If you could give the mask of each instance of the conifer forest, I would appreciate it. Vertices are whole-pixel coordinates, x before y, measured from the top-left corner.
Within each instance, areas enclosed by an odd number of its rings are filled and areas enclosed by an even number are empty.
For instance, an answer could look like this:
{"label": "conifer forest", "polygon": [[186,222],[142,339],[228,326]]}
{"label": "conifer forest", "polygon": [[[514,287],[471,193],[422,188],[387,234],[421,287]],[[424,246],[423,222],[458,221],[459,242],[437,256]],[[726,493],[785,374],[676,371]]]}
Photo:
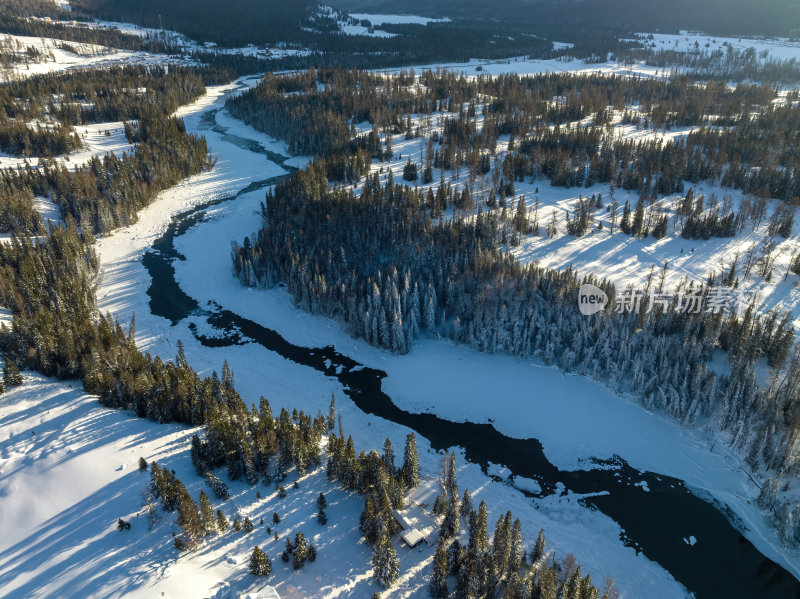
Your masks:
{"label": "conifer forest", "polygon": [[677,3],[522,1],[399,4],[390,0],[232,1],[0,0],[0,597],[418,598],[455,599],[800,598],[800,93],[800,11],[788,0]]}

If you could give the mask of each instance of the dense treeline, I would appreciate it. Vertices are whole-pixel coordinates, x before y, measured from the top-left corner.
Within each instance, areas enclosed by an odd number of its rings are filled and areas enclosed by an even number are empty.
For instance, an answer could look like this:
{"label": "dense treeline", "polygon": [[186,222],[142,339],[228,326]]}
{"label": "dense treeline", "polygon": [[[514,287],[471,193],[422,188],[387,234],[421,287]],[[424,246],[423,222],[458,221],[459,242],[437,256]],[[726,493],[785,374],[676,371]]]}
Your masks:
{"label": "dense treeline", "polygon": [[[201,96],[205,92],[204,79],[224,78],[224,69],[203,74],[204,69],[176,68],[169,71],[139,67],[117,68],[44,75],[0,86],[0,150],[14,155],[43,158],[38,166],[0,170],[0,232],[12,231],[22,236],[43,233],[44,226],[34,206],[34,197],[41,196],[50,199],[81,226],[98,233],[133,222],[137,211],[151,202],[158,192],[207,166],[207,151],[204,139],[186,134],[181,120],[163,116]],[[139,142],[132,155],[93,157],[86,166],[70,169],[67,164],[49,159],[80,147],[82,143],[73,125],[127,119],[126,128],[130,141]],[[29,125],[34,119],[46,124]]]}
{"label": "dense treeline", "polygon": [[[5,7],[0,7],[0,30],[5,34],[63,40],[85,44],[92,44],[112,48],[125,49],[135,51],[145,50],[155,52],[164,52],[173,49],[160,42],[157,38],[132,34],[125,34],[114,28],[78,26],[41,19],[24,18],[10,13]],[[70,19],[73,17],[67,13],[63,17]]]}
{"label": "dense treeline", "polygon": [[171,66],[168,70],[139,65],[44,74],[0,86],[0,113],[6,117],[28,121],[45,116],[50,116],[65,125],[72,125],[136,119],[149,112],[172,113],[180,106],[192,102],[205,92],[205,77],[216,78],[216,73],[207,73],[201,68]]}
{"label": "dense treeline", "polygon": [[668,49],[652,49],[648,47],[636,49],[628,49],[620,55],[625,60],[644,60],[648,65],[687,72],[689,76],[696,79],[722,81],[757,81],[772,84],[797,84],[800,80],[800,62],[795,58],[783,59],[760,56],[753,47],[740,50],[729,45],[726,49],[709,51],[704,48],[697,47],[695,51],[680,51]]}
{"label": "dense treeline", "polygon": [[393,37],[374,37],[366,35],[342,35],[337,21],[347,21],[348,17],[337,11],[332,12],[313,2],[257,2],[253,0],[234,0],[223,5],[211,0],[174,0],[167,5],[151,0],[131,4],[122,0],[77,0],[71,3],[75,13],[86,18],[101,18],[113,21],[132,22],[149,27],[170,29],[184,34],[191,39],[214,42],[227,47],[240,47],[249,44],[287,44],[321,53],[344,53],[357,58],[371,55],[375,67],[393,64],[409,65],[442,60],[468,60],[475,57],[500,58],[534,53],[539,56],[552,55],[552,43],[546,39],[529,35],[527,29],[512,21],[502,22],[473,19],[459,19],[445,23],[432,23],[426,26],[404,24],[390,26]]}
{"label": "dense treeline", "polygon": [[[287,141],[292,152],[330,156],[343,153],[356,156],[358,165],[367,157],[380,157],[379,131],[420,135],[420,126],[405,125],[408,114],[421,114],[428,124],[433,114],[445,110],[454,116],[444,119],[441,136],[437,130],[431,138],[439,147],[429,145],[425,167],[450,169],[465,164],[474,172],[488,173],[487,155],[495,153],[498,137],[505,134],[519,140],[517,149],[504,158],[503,175],[508,180],[545,176],[556,186],[588,186],[600,182],[654,196],[682,192],[684,182],[712,181],[751,193],[791,201],[800,195],[797,154],[791,150],[798,127],[799,105],[774,105],[775,91],[764,85],[740,85],[730,90],[723,82],[700,85],[685,77],[664,81],[626,77],[580,76],[569,74],[467,78],[446,72],[402,73],[395,77],[337,69],[312,70],[288,77],[267,76],[259,85],[226,102],[231,113],[260,130]],[[683,141],[616,139],[610,126],[613,110],[622,113],[622,121],[653,130],[678,126],[700,126]],[[373,132],[353,139],[352,125],[366,120],[373,124]]]}
{"label": "dense treeline", "polygon": [[0,199],[0,233],[6,233],[13,232],[20,236],[44,233],[44,224],[40,215],[35,206],[33,190],[26,186],[18,187],[6,179],[0,183]]}
{"label": "dense treeline", "polygon": [[30,127],[23,122],[9,119],[0,119],[0,151],[15,156],[39,156],[52,157],[70,152],[82,146],[80,138],[73,128],[56,125]]}
{"label": "dense treeline", "polygon": [[120,157],[110,153],[102,157],[93,157],[86,166],[70,170],[62,163],[47,161],[39,168],[28,167],[19,170],[7,169],[0,173],[0,180],[10,187],[31,189],[36,195],[50,196],[65,215],[70,215],[83,228],[98,234],[135,222],[138,210],[150,204],[160,191],[209,166],[205,138],[185,133],[182,120],[154,113],[142,118],[135,129],[139,143],[132,154],[124,154]]}

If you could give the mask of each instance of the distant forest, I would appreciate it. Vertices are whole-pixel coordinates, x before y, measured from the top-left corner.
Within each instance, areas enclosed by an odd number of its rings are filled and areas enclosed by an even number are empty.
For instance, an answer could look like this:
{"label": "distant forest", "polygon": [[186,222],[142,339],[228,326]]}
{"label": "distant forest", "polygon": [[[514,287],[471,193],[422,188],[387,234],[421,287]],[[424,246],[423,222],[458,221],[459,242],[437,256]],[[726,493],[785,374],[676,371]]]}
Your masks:
{"label": "distant forest", "polygon": [[167,3],[150,0],[132,3],[121,0],[77,0],[72,3],[74,15],[84,18],[100,17],[107,20],[132,22],[145,26],[179,31],[192,39],[231,47],[258,44],[286,43],[328,53],[345,52],[356,58],[367,54],[382,53],[382,63],[391,64],[439,60],[467,60],[474,57],[492,58],[533,54],[544,56],[552,51],[552,44],[545,39],[532,35],[512,21],[502,22],[479,19],[458,19],[452,22],[427,25],[395,25],[390,28],[395,37],[347,36],[340,34],[335,15],[321,15],[317,3],[238,0],[222,3],[211,0],[173,0]]}
{"label": "distant forest", "polygon": [[681,29],[701,30],[717,35],[797,35],[800,30],[800,4],[792,0],[766,0],[759,2],[748,0],[673,0],[669,2],[658,0],[506,0],[490,3],[473,0],[410,0],[402,3],[402,11],[395,0],[331,0],[328,4],[344,10],[379,13],[397,13],[457,17],[485,18],[489,17],[527,23],[536,33],[551,31],[553,26],[565,31],[581,29],[582,35],[598,29],[626,29],[630,31],[649,31],[676,32]]}

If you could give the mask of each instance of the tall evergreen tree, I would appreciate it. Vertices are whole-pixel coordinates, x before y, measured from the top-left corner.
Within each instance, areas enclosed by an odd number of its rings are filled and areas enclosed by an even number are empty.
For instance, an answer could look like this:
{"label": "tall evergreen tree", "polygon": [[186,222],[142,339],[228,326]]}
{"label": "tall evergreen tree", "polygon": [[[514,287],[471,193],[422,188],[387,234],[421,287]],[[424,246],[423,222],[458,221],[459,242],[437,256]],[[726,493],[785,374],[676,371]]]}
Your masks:
{"label": "tall evergreen tree", "polygon": [[269,576],[271,573],[272,564],[267,554],[256,545],[254,548],[249,564],[249,570],[251,574],[258,576]]}
{"label": "tall evergreen tree", "polygon": [[216,530],[216,524],[213,507],[207,495],[201,490],[199,498],[199,502],[201,521],[206,535]]}
{"label": "tall evergreen tree", "polygon": [[449,573],[449,569],[446,545],[443,537],[440,537],[437,546],[434,558],[432,576],[429,585],[429,595],[435,599],[445,599],[448,595],[447,577]]}
{"label": "tall evergreen tree", "polygon": [[402,477],[407,489],[415,489],[419,483],[419,459],[416,442],[416,438],[413,432],[407,435],[404,453],[404,459],[402,469]]}
{"label": "tall evergreen tree", "polygon": [[389,588],[399,575],[399,559],[388,535],[384,532],[382,533],[375,546],[372,561],[374,568],[373,576],[378,584],[384,588]]}

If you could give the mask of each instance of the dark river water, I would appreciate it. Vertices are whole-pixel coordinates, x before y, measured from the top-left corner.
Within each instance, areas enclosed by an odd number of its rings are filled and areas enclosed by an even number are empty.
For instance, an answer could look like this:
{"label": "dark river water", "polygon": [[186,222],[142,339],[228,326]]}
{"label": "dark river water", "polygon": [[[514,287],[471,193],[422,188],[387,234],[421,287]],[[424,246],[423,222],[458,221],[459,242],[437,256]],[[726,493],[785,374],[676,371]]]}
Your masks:
{"label": "dark river water", "polygon": [[[697,496],[679,480],[648,472],[639,472],[621,459],[588,462],[584,470],[564,471],[549,463],[538,440],[507,438],[490,424],[452,422],[427,413],[415,414],[399,409],[381,387],[386,373],[364,366],[330,346],[322,348],[300,347],[289,342],[278,333],[222,308],[205,309],[185,293],[176,281],[173,260],[186,260],[174,247],[175,239],[203,220],[210,206],[234,200],[242,194],[272,185],[278,177],[253,183],[236,194],[201,205],[174,217],[167,230],[143,257],[143,264],[153,280],[148,291],[151,313],[168,319],[176,326],[185,326],[205,346],[220,348],[254,342],[283,357],[337,379],[356,406],[364,412],[407,427],[426,438],[435,450],[462,447],[468,460],[486,468],[490,462],[507,467],[513,475],[537,480],[542,490],[537,494],[527,493],[533,498],[567,493],[591,494],[580,502],[611,517],[623,529],[622,540],[665,568],[698,599],[769,598],[800,599],[800,583],[787,571],[761,554],[739,531],[728,508]],[[264,155],[280,165],[287,159],[264,149],[258,142],[232,135],[215,123],[215,109],[204,114],[200,125],[222,135],[225,141]],[[184,321],[189,316],[205,319],[219,333],[212,337],[200,336],[193,324]],[[698,539],[692,547],[684,539],[691,535]]]}

